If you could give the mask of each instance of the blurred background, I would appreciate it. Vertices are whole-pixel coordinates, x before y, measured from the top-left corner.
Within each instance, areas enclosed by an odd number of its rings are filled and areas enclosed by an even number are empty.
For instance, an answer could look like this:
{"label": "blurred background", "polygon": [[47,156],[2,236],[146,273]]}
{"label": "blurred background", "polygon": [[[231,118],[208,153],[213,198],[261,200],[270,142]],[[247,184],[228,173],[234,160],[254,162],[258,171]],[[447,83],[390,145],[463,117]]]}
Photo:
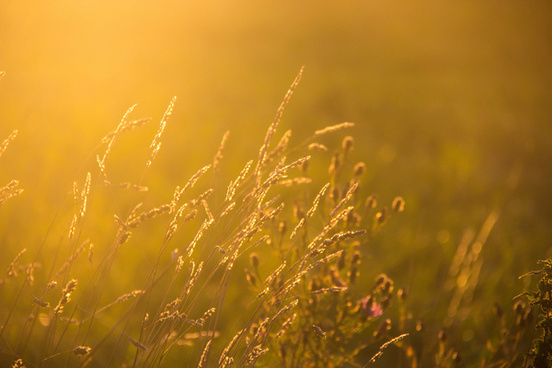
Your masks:
{"label": "blurred background", "polygon": [[[84,181],[83,164],[94,162],[98,141],[116,126],[128,107],[138,104],[131,117],[153,117],[153,121],[125,143],[118,165],[127,176],[147,160],[147,147],[172,96],[178,97],[173,115],[168,123],[159,156],[148,175],[149,183],[169,199],[175,186],[181,185],[199,168],[211,161],[226,130],[231,131],[225,158],[235,173],[247,159],[256,156],[266,131],[286,91],[303,64],[305,68],[302,80],[284,114],[280,130],[293,129],[292,146],[322,127],[351,120],[357,124],[348,134],[355,136],[355,159],[366,162],[365,189],[379,195],[380,202],[390,204],[396,194],[406,198],[406,212],[377,237],[364,262],[369,277],[383,271],[418,297],[411,302],[421,317],[445,320],[445,314],[432,315],[440,299],[431,293],[440,289],[465,230],[478,231],[493,210],[500,216],[482,250],[481,284],[473,302],[484,299],[489,309],[495,301],[508,304],[527,284],[517,276],[535,268],[537,260],[552,256],[552,17],[552,3],[545,1],[415,1],[403,2],[359,1],[139,1],[0,1],[0,69],[7,73],[0,82],[0,140],[18,128],[19,134],[0,161],[0,185],[16,177],[25,191],[20,197],[7,202],[0,213],[1,253],[17,254],[23,243],[40,243],[58,206],[69,197],[73,180]],[[474,324],[487,318],[484,309]],[[475,334],[463,334],[467,341]]]}

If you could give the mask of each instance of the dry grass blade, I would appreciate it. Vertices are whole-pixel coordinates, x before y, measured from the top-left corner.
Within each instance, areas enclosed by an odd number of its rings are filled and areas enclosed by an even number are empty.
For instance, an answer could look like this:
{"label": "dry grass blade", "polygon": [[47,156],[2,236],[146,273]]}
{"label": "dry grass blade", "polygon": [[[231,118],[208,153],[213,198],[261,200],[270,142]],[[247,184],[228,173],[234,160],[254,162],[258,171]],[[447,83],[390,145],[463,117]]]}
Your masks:
{"label": "dry grass blade", "polygon": [[331,218],[341,209],[346,202],[350,200],[353,194],[357,189],[358,187],[358,183],[354,183],[349,189],[346,194],[345,196],[340,202],[332,211],[329,216]]}
{"label": "dry grass blade", "polygon": [[17,265],[21,257],[26,251],[27,249],[25,248],[20,251],[10,264],[7,271],[7,276],[10,277],[14,276],[15,277],[18,275],[17,270]]}
{"label": "dry grass blade", "polygon": [[292,232],[289,239],[292,240],[296,237],[298,230],[304,226],[306,222],[305,218],[302,218],[299,222],[295,227]]}
{"label": "dry grass blade", "polygon": [[65,287],[62,292],[62,297],[60,300],[58,304],[54,309],[54,315],[58,315],[62,313],[65,305],[71,300],[71,294],[75,291],[77,284],[77,279],[73,279],[69,281]]}
{"label": "dry grass blade", "polygon": [[265,160],[265,164],[270,162],[272,161],[286,150],[292,133],[291,130],[287,130],[282,137],[276,146],[271,152],[267,154],[267,156]]}
{"label": "dry grass blade", "polygon": [[230,131],[226,131],[222,139],[216,154],[213,161],[213,168],[215,172],[217,172],[219,168],[220,163],[223,157],[223,152],[227,141],[230,134]]}
{"label": "dry grass blade", "polygon": [[119,131],[113,131],[109,133],[102,139],[101,143],[108,143],[111,139],[113,137],[118,133],[120,133],[126,131],[131,131],[138,127],[145,125],[147,123],[153,119],[149,118],[141,118],[143,119],[138,119],[127,123],[120,128]]}
{"label": "dry grass blade", "polygon": [[253,160],[249,160],[244,167],[238,176],[235,180],[230,182],[228,186],[226,195],[225,200],[230,201],[232,200],[236,192],[236,190],[246,177],[251,167]]}
{"label": "dry grass blade", "polygon": [[401,340],[410,334],[406,333],[393,338],[382,345],[381,345],[378,352],[372,357],[364,367],[366,367],[370,364],[377,360],[383,353],[383,352],[388,346]]}
{"label": "dry grass blade", "polygon": [[173,198],[170,205],[170,213],[172,214],[176,211],[176,207],[178,206],[181,197],[185,192],[193,187],[201,176],[205,174],[211,167],[211,165],[206,165],[195,173],[188,181],[183,188],[177,187],[173,195]]}
{"label": "dry grass blade", "polygon": [[115,131],[116,132],[109,133],[102,141],[102,143],[108,143],[106,150],[101,158],[97,155],[97,162],[101,172],[107,180],[107,175],[105,171],[105,164],[108,157],[112,149],[115,139],[120,132],[124,131],[128,124],[127,119],[137,105],[135,104],[128,109],[121,120]]}
{"label": "dry grass blade", "polygon": [[343,122],[345,123],[338,124],[331,126],[326,127],[320,130],[315,131],[315,136],[325,135],[326,134],[337,131],[342,129],[349,128],[354,126],[354,123],[350,122]]}
{"label": "dry grass blade", "polygon": [[75,260],[85,249],[87,247],[91,244],[89,238],[82,243],[64,263],[60,268],[56,274],[55,273],[54,279],[59,279],[62,275],[65,272],[69,269],[70,269],[72,265]]}
{"label": "dry grass blade", "polygon": [[294,313],[283,323],[280,329],[275,336],[275,339],[277,339],[281,337],[284,333],[286,333],[289,327],[295,321],[297,314]]}
{"label": "dry grass blade", "polygon": [[313,203],[306,216],[308,218],[306,219],[311,218],[314,213],[318,207],[320,200],[330,186],[330,183],[327,183],[319,192],[313,201]]}
{"label": "dry grass blade", "polygon": [[161,144],[160,140],[165,128],[167,121],[172,114],[173,109],[176,101],[176,95],[170,102],[162,118],[157,132],[155,136],[150,145],[151,152],[150,157],[146,163],[146,167],[150,167],[160,148]]}
{"label": "dry grass blade", "polygon": [[263,144],[260,149],[259,154],[257,165],[255,171],[255,175],[257,182],[257,187],[260,183],[260,171],[266,159],[267,152],[270,141],[273,135],[276,131],[282,115],[284,110],[288,103],[290,99],[302,76],[303,71],[304,67],[302,67],[299,73],[293,82],[290,88],[286,94],[280,106],[277,111],[276,115],[266,134]]}
{"label": "dry grass blade", "polygon": [[225,348],[222,353],[218,362],[219,366],[223,365],[224,366],[228,365],[230,358],[233,362],[233,359],[228,356],[228,355],[242,335],[245,331],[245,329],[243,329],[237,332],[230,342]]}
{"label": "dry grass blade", "polygon": [[328,150],[328,149],[325,145],[315,142],[310,144],[309,143],[308,150],[315,150],[323,152],[327,152]]}
{"label": "dry grass blade", "polygon": [[210,339],[207,343],[203,351],[199,361],[198,368],[200,368],[204,366],[204,364],[206,364],[212,341],[212,339]]}
{"label": "dry grass blade", "polygon": [[[9,137],[4,140],[0,146],[0,158],[6,150],[8,146],[15,138],[17,136],[18,130],[14,130],[9,136]],[[1,78],[1,74],[0,76]]]}
{"label": "dry grass blade", "polygon": [[19,182],[18,180],[13,180],[8,184],[0,189],[0,205],[2,205],[5,201],[22,193],[24,189],[18,188]]}

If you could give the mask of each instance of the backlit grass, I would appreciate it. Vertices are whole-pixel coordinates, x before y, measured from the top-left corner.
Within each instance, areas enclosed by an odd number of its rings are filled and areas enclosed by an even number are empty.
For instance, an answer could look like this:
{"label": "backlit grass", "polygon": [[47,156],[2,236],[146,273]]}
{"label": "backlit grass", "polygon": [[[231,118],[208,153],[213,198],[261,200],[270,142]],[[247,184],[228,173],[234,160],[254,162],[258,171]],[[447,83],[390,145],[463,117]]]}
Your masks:
{"label": "backlit grass", "polygon": [[[354,123],[347,122],[315,128],[307,137],[292,145],[292,131],[279,131],[280,122],[302,75],[302,69],[290,87],[264,137],[234,132],[221,136],[221,144],[171,192],[158,191],[159,184],[148,177],[165,142],[174,138],[164,134],[178,99],[172,99],[142,151],[117,158],[117,148],[151,120],[135,119],[132,106],[112,132],[105,135],[68,189],[66,199],[45,218],[26,218],[23,226],[34,235],[36,242],[8,248],[2,260],[5,271],[0,287],[0,358],[5,365],[33,367],[81,366],[167,366],[214,367],[237,366],[306,367],[427,366],[446,367],[463,366],[501,367],[550,364],[546,349],[534,341],[535,310],[523,299],[511,301],[515,294],[507,296],[505,305],[480,295],[486,282],[483,250],[501,213],[489,210],[477,231],[467,229],[451,254],[434,254],[414,263],[411,254],[398,254],[393,243],[403,235],[401,217],[410,205],[398,192],[391,200],[381,199],[365,181],[371,162],[355,154],[362,141],[354,138]],[[232,139],[259,146],[254,156],[241,159],[239,169],[225,167]],[[1,189],[3,205],[16,206],[20,196],[26,194],[14,179]],[[530,294],[529,302],[543,306],[544,320],[549,317],[547,280],[539,282],[540,294]],[[427,278],[411,278],[433,267],[443,271],[427,291]],[[1,145],[2,154],[18,141],[14,132]],[[8,232],[11,244],[17,244],[17,235]],[[545,322],[540,322],[546,339],[549,334]],[[536,347],[526,360],[530,347]]]}

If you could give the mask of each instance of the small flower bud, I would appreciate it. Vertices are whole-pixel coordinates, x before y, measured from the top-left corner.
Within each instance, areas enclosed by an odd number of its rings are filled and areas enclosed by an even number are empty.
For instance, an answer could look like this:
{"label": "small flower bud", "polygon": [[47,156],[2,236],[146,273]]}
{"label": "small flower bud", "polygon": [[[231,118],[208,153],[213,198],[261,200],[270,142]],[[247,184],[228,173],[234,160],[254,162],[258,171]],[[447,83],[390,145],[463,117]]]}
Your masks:
{"label": "small flower bud", "polygon": [[371,195],[367,198],[365,206],[366,206],[367,211],[368,210],[375,208],[377,204],[377,198],[375,195]]}
{"label": "small flower bud", "polygon": [[458,351],[454,351],[451,356],[452,360],[456,363],[458,364],[461,363],[462,359],[462,358],[459,352]]}
{"label": "small flower bud", "polygon": [[366,166],[364,162],[360,162],[356,164],[354,168],[354,176],[357,177],[363,175],[366,169]]}
{"label": "small flower bud", "polygon": [[518,314],[522,314],[524,309],[525,309],[525,304],[523,301],[519,300],[514,304],[513,308],[515,313]]}
{"label": "small flower bud", "polygon": [[326,332],[323,331],[319,326],[315,325],[311,325],[312,328],[317,336],[318,337],[322,339],[325,339],[326,337]]}
{"label": "small flower bud", "polygon": [[389,319],[384,319],[386,320],[382,321],[378,328],[374,333],[374,337],[378,338],[382,336],[388,331],[391,329],[391,320]]}
{"label": "small flower bud", "polygon": [[376,220],[379,225],[380,225],[384,224],[387,219],[387,210],[385,207],[381,209],[381,211],[376,214]]}
{"label": "small flower bud", "polygon": [[339,153],[337,152],[333,155],[330,166],[328,170],[328,171],[330,175],[335,173],[339,168],[341,164],[340,161]]}
{"label": "small flower bud", "polygon": [[332,280],[333,285],[337,287],[345,287],[347,284],[339,278],[338,272],[334,269],[331,269],[330,272],[330,276]]}
{"label": "small flower bud", "polygon": [[354,138],[351,136],[347,136],[343,139],[342,144],[342,146],[343,150],[347,153],[351,151],[353,149],[354,145]]}
{"label": "small flower bud", "polygon": [[393,291],[394,287],[394,283],[391,279],[387,279],[383,287],[383,293],[386,294],[391,294]]}
{"label": "small flower bud", "polygon": [[79,346],[73,349],[73,353],[78,356],[81,355],[88,355],[91,350],[91,348],[86,346]]}
{"label": "small flower bud", "polygon": [[357,265],[360,261],[361,255],[359,251],[355,251],[352,256],[351,259],[351,266]]}
{"label": "small flower bud", "polygon": [[395,198],[392,203],[392,209],[394,213],[399,213],[404,211],[405,202],[403,198],[399,196]]}

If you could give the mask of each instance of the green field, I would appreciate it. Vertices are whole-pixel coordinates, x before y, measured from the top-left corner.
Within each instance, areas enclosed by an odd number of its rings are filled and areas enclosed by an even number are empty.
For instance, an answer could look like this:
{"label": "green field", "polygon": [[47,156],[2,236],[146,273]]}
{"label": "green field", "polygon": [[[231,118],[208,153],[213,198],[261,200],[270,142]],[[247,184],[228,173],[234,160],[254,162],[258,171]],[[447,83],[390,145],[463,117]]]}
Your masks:
{"label": "green field", "polygon": [[[2,188],[0,215],[0,291],[0,366],[11,366],[20,357],[25,367],[92,366],[199,366],[220,366],[219,357],[239,330],[245,329],[232,351],[236,366],[259,366],[492,367],[521,366],[532,342],[535,319],[515,296],[536,286],[538,276],[518,277],[539,267],[536,261],[552,257],[552,5],[546,2],[410,1],[403,4],[371,1],[316,2],[182,1],[85,1],[15,2],[0,0],[0,109],[0,142],[19,131],[0,158],[0,187],[17,178],[22,194],[2,200],[14,188]],[[279,287],[285,288],[306,265],[341,250],[345,252],[310,269],[285,294],[271,290],[256,300],[264,279],[286,260]],[[268,161],[260,149],[285,94],[303,66],[303,73],[266,148],[268,154],[290,129],[289,145]],[[309,167],[289,168],[288,179],[307,177],[310,181],[288,187],[275,182],[265,183],[271,189],[262,197],[262,182],[282,168],[277,163],[286,155],[285,165],[310,154]],[[179,322],[162,320],[166,304],[177,298],[202,260],[205,266],[189,296],[178,302]],[[230,131],[220,163],[207,171],[169,210],[176,186],[184,187],[198,170],[212,163],[226,131]],[[334,242],[318,254],[308,256],[308,245],[321,231],[325,238],[363,229],[367,232]],[[344,197],[353,209],[326,234],[323,229]],[[331,183],[315,214],[289,239],[325,183]],[[180,203],[188,203],[179,221],[197,211],[169,240],[166,235]],[[78,279],[76,289],[61,314],[54,310],[68,281]],[[230,201],[226,189],[251,159],[251,168]],[[173,275],[178,258],[197,236],[197,249],[182,262],[182,276]],[[224,261],[235,241],[244,243],[231,271]],[[146,168],[161,122],[165,122],[156,159]],[[262,321],[297,299],[297,305],[277,316],[263,333]],[[313,132],[347,121],[355,125],[313,137]],[[128,122],[151,117],[133,131],[116,132]],[[281,324],[294,313],[298,316],[283,336],[276,337]],[[390,290],[373,284],[381,273],[394,282]],[[383,314],[365,311],[369,294]],[[143,203],[134,213],[143,225],[129,228],[133,207]],[[144,290],[127,301],[109,304],[133,290]],[[318,294],[317,290],[339,286],[340,277],[348,288]],[[199,327],[198,319],[212,306],[217,310]],[[392,211],[396,197],[405,199],[404,211]],[[327,152],[309,148],[305,141],[326,145]],[[162,118],[173,96],[177,97],[170,117]],[[366,164],[362,176],[353,173],[358,162]],[[381,345],[402,334],[409,334],[381,350]],[[263,218],[282,203],[285,207],[273,217]],[[355,138],[352,149],[342,147],[348,136]],[[370,195],[378,199],[375,208],[366,208]],[[360,184],[354,194],[346,192],[356,180]],[[341,163],[329,169],[336,151]],[[134,103],[136,107],[120,125],[121,119]],[[78,356],[77,345],[92,348]],[[504,312],[503,321],[496,316],[498,305]],[[106,152],[104,173],[98,165]],[[237,206],[221,216],[234,199]],[[369,361],[379,350],[383,354],[374,362]],[[59,284],[50,291],[47,285],[54,280]]]}

